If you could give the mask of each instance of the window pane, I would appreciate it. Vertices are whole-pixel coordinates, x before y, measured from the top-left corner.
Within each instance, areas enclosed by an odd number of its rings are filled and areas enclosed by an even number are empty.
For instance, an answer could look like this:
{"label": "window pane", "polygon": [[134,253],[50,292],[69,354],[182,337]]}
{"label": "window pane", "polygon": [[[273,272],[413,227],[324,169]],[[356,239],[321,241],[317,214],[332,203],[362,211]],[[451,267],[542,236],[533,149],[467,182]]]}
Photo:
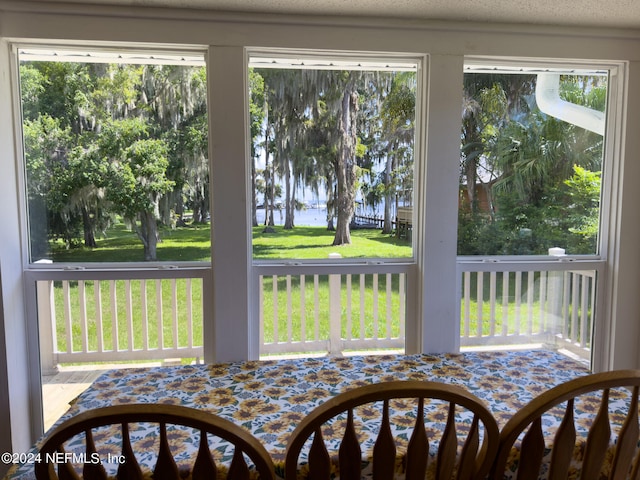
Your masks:
{"label": "window pane", "polygon": [[79,262],[203,261],[210,260],[209,179],[207,145],[206,77],[203,57],[132,55],[122,52],[76,52],[29,49],[19,51],[30,250],[30,261]]}
{"label": "window pane", "polygon": [[391,257],[412,257],[415,126],[417,64],[413,62],[397,64],[331,60],[252,57],[250,63],[250,100],[252,171],[251,186],[253,234],[253,254],[255,259],[307,258],[325,258],[336,253],[345,258]]}
{"label": "window pane", "polygon": [[606,99],[608,75],[606,71],[568,70],[486,67],[467,65],[464,81],[460,168],[458,255],[547,255],[550,248],[562,248],[568,254],[598,254],[598,245]]}

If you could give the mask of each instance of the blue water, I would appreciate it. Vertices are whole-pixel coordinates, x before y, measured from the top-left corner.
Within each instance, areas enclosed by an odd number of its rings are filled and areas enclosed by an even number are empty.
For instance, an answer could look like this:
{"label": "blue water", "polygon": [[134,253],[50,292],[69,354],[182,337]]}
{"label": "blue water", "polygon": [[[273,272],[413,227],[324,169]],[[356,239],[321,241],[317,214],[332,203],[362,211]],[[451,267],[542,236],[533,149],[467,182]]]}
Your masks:
{"label": "blue water", "polygon": [[[327,221],[326,217],[327,213],[326,208],[309,208],[302,210],[296,210],[294,217],[294,224],[298,226],[327,226]],[[274,213],[274,223],[280,226],[284,225],[285,217],[284,209],[278,211],[277,209]],[[257,220],[260,225],[264,224],[265,216],[265,209],[257,209]]]}

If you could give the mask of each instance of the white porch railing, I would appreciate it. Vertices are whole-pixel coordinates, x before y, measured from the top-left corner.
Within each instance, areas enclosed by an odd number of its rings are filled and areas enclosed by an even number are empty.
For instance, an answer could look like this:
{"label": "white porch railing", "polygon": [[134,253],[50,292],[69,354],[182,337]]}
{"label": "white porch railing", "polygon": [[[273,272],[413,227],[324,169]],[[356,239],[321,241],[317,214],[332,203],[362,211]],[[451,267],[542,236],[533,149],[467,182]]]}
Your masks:
{"label": "white porch railing", "polygon": [[41,364],[44,373],[55,372],[58,364],[73,363],[161,360],[180,358],[201,358],[203,354],[203,308],[202,293],[206,290],[210,269],[159,269],[111,271],[55,270],[30,273],[36,282]]}
{"label": "white porch railing", "polygon": [[[210,268],[105,271],[79,270],[57,270],[30,272],[27,278],[36,282],[41,356],[44,372],[52,371],[62,363],[105,362],[203,357],[203,292],[210,291]],[[415,315],[407,298],[412,284],[414,266],[409,264],[377,264],[347,265],[332,263],[324,265],[259,265],[254,279],[259,298],[256,309],[260,322],[259,355],[310,353],[339,354],[350,351],[403,350],[407,347],[406,328]],[[596,299],[596,280],[603,263],[596,261],[521,261],[458,259],[461,291],[460,347],[477,347],[520,344],[542,344],[569,349],[587,360],[590,356]]]}
{"label": "white porch railing", "polygon": [[461,347],[472,347],[521,344],[539,344],[567,349],[586,360],[590,360],[596,303],[596,285],[597,273],[602,267],[601,262],[579,261],[558,261],[548,263],[496,261],[474,262],[459,261],[459,270],[461,274]]}
{"label": "white porch railing", "polygon": [[259,266],[263,274],[258,275],[260,332],[260,352],[262,356],[280,354],[311,353],[315,352],[336,355],[349,351],[386,350],[405,350],[406,299],[410,265],[381,265],[321,266]]}

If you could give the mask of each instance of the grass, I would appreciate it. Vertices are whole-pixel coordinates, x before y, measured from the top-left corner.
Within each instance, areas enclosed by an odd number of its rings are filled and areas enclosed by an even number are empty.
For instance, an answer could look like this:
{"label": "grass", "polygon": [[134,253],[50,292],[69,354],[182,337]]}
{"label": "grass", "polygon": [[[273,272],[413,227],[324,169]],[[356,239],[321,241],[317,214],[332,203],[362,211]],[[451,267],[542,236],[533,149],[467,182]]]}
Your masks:
{"label": "grass", "polygon": [[264,227],[253,227],[253,254],[255,259],[326,259],[332,253],[338,253],[344,258],[412,258],[412,245],[406,240],[383,234],[378,230],[363,229],[351,231],[352,244],[348,245],[336,246],[332,245],[335,233],[323,227],[296,227],[291,230],[285,230],[281,227],[275,227],[273,233],[263,233]]}
{"label": "grass", "polygon": [[[339,253],[346,258],[400,258],[412,256],[412,248],[409,242],[391,235],[382,235],[379,230],[352,230],[352,245],[332,246],[334,233],[323,227],[296,227],[291,230],[284,230],[281,226],[274,227],[274,233],[263,233],[264,227],[253,227],[253,255],[255,259],[318,259],[327,258],[330,253]],[[101,262],[140,262],[144,260],[142,245],[137,236],[121,224],[109,229],[104,238],[97,239],[97,248],[82,247],[66,249],[61,242],[52,242],[51,247],[52,259],[56,262],[96,263]],[[158,261],[169,261],[210,262],[210,225],[195,225],[173,229],[162,229],[160,233],[161,240],[157,248]]]}
{"label": "grass", "polygon": [[[110,281],[99,282],[102,305],[104,349],[114,349],[113,323],[117,317],[118,342],[121,348],[128,346],[127,316],[132,316],[134,325],[132,349],[142,349],[144,340],[143,331],[147,331],[149,348],[158,347],[158,329],[162,328],[165,348],[172,346],[173,316],[177,315],[179,324],[178,345],[182,346],[187,344],[186,304],[193,303],[193,344],[202,346],[202,281],[192,281],[192,298],[188,300],[185,280],[177,279],[177,310],[173,312],[172,280],[130,282],[131,296],[125,295],[125,281],[115,281],[117,293],[116,315],[112,315],[109,304]],[[278,292],[274,295],[273,277],[263,279],[264,342],[269,343],[329,339],[329,277],[325,275],[306,275],[304,295],[299,277],[291,277],[291,288],[287,293],[286,276],[276,277]],[[255,259],[325,259],[332,253],[338,253],[345,258],[411,258],[413,249],[408,241],[373,230],[356,230],[352,232],[352,245],[332,246],[334,233],[322,227],[297,227],[291,231],[276,226],[271,233],[265,233],[263,227],[253,227],[253,253]],[[373,275],[364,275],[364,287],[360,293],[360,275],[351,275],[353,290],[349,307],[345,287],[341,292],[342,319],[341,332],[343,338],[399,337],[401,302],[397,275],[391,275],[391,294],[386,291],[387,275],[379,275],[377,291],[373,284]],[[54,262],[136,262],[142,260],[142,246],[135,235],[120,225],[108,232],[107,237],[99,240],[97,249],[74,249],[54,248]],[[162,241],[158,246],[158,260],[163,261],[210,261],[210,229],[207,224],[162,231]],[[530,308],[534,332],[540,329],[541,315],[539,299],[535,298],[532,306],[528,307],[524,298],[526,291],[523,284],[523,303],[518,316],[514,297],[509,299],[506,315],[503,316],[501,301],[496,306],[495,333],[501,334],[503,322],[508,322],[508,334],[529,332]],[[94,282],[88,280],[85,284],[88,327],[86,336],[90,350],[98,350],[96,320],[99,307],[95,301]],[[74,352],[81,349],[83,334],[79,321],[82,301],[77,282],[72,282],[69,295]],[[54,286],[59,351],[67,351],[67,341],[62,283],[55,282]],[[470,285],[469,335],[476,336],[479,315],[475,276]],[[482,336],[490,335],[490,303],[485,300],[481,304],[483,322]],[[502,281],[499,273],[496,295],[501,298]],[[482,296],[488,298],[488,282],[484,283]],[[346,319],[349,313],[352,319],[349,333]],[[511,293],[514,280],[509,280]],[[347,282],[343,274],[342,285]],[[300,319],[305,318],[304,328]],[[464,336],[464,322],[461,327]]]}

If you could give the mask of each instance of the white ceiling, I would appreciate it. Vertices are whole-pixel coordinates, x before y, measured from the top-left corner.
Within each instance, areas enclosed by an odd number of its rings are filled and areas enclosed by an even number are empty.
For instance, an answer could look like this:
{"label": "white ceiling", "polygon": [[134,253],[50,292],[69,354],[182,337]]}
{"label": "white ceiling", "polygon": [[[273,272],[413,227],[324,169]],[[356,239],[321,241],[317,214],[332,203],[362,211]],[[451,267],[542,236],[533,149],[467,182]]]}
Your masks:
{"label": "white ceiling", "polygon": [[[353,16],[360,16],[422,20],[441,20],[483,22],[503,22],[533,24],[612,27],[617,28],[640,28],[640,0],[64,0],[64,3],[151,7],[173,7],[234,12]],[[37,0],[44,3],[61,3],[62,0]]]}

